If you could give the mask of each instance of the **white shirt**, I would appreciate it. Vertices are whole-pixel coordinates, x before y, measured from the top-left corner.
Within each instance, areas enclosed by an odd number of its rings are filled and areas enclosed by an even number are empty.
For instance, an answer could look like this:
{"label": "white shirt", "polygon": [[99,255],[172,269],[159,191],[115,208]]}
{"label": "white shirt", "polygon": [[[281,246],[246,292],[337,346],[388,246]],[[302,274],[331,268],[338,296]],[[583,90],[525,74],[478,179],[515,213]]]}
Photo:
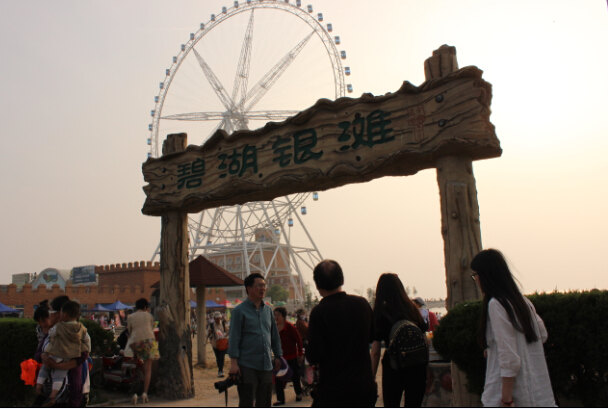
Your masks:
{"label": "white shirt", "polygon": [[520,407],[556,407],[544,354],[543,344],[547,338],[547,332],[543,322],[536,312],[532,303],[524,297],[532,313],[532,323],[539,340],[531,343],[527,343],[524,334],[513,327],[506,311],[498,300],[491,298],[488,304],[488,316],[486,332],[486,338],[488,345],[486,375],[482,402],[484,406],[501,406],[502,388],[502,377],[515,377],[513,392],[514,405]]}
{"label": "white shirt", "polygon": [[424,321],[427,325],[428,327],[429,323],[429,313],[428,309],[420,307],[419,310],[420,313]]}
{"label": "white shirt", "polygon": [[154,317],[147,311],[138,310],[134,313],[129,315],[127,319],[127,326],[129,333],[127,344],[125,347],[124,356],[133,357],[133,352],[130,346],[131,344],[148,339],[154,340],[155,336],[153,331],[154,325]]}

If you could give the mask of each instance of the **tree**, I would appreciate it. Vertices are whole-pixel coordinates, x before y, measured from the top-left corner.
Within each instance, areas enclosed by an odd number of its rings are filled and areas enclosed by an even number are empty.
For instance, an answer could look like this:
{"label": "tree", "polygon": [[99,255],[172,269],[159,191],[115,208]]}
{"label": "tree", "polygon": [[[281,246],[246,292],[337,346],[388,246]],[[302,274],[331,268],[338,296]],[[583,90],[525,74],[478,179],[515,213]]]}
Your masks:
{"label": "tree", "polygon": [[287,300],[289,296],[289,292],[283,287],[277,284],[274,284],[270,289],[268,293],[268,294],[271,298],[271,302],[282,301],[287,301]]}
{"label": "tree", "polygon": [[305,306],[308,311],[313,307],[313,304],[312,293],[310,289],[310,286],[307,282],[304,286],[305,296]]}
{"label": "tree", "polygon": [[367,298],[370,304],[371,305],[373,306],[375,302],[375,290],[371,288],[367,288],[366,292],[367,294]]}

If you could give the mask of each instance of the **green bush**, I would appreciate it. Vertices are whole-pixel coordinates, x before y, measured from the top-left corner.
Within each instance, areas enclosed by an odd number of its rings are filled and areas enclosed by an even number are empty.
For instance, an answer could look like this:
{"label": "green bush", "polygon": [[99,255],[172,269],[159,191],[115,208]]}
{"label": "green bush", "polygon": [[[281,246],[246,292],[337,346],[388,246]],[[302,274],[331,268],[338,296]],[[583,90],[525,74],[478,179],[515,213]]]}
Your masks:
{"label": "green bush", "polygon": [[0,318],[0,344],[2,347],[2,353],[3,359],[0,360],[0,406],[14,406],[12,407],[32,405],[33,399],[33,387],[25,385],[20,378],[21,371],[20,364],[22,361],[33,357],[38,344],[35,332],[36,322],[31,319],[13,318]]}
{"label": "green bush", "polygon": [[[548,339],[545,345],[545,353],[554,393],[561,403],[579,402],[585,406],[608,406],[608,328],[605,323],[608,322],[608,291],[593,290],[588,292],[579,292],[540,294],[528,296],[547,327]],[[469,391],[479,393],[483,390],[485,371],[485,363],[482,351],[477,342],[477,333],[481,312],[481,302],[472,302],[456,306],[442,320],[433,337],[433,346],[445,358],[453,361],[467,374]]]}
{"label": "green bush", "polygon": [[[0,318],[0,345],[2,345],[3,357],[0,361],[0,407],[8,407],[30,406],[34,399],[34,387],[26,386],[20,378],[21,371],[20,362],[33,357],[38,345],[35,329],[37,324],[33,319],[13,318]],[[86,326],[91,338],[92,350],[92,355],[112,354],[117,347],[111,331],[104,330],[97,322],[82,318],[81,322]]]}
{"label": "green bush", "polygon": [[95,321],[84,318],[80,320],[87,329],[88,334],[91,338],[91,346],[92,348],[91,355],[98,356],[104,356],[113,355],[117,350],[117,345],[114,339],[114,336],[112,332],[104,329]]}
{"label": "green bush", "polygon": [[466,373],[468,381],[467,387],[470,392],[481,394],[483,388],[485,376],[485,362],[482,349],[479,345],[477,339],[477,330],[480,320],[482,302],[477,301],[457,305],[440,321],[440,325],[433,331],[433,346],[441,356],[456,363],[460,369]]}

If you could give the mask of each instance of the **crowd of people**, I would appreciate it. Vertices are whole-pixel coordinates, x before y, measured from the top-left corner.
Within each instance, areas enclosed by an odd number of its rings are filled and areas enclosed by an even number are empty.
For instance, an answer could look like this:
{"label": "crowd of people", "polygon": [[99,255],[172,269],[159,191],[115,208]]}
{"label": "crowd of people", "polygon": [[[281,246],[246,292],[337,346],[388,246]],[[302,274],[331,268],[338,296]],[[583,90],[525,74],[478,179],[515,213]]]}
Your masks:
{"label": "crowd of people", "polygon": [[[33,406],[45,406],[50,407],[56,405],[74,407],[85,406],[88,400],[88,395],[90,387],[89,366],[89,352],[91,348],[91,342],[90,337],[83,325],[78,322],[80,315],[80,305],[72,301],[66,296],[60,296],[53,299],[50,304],[44,300],[35,311],[34,318],[39,324],[36,329],[39,343],[33,358],[42,364],[36,383],[37,397]],[[49,384],[51,388],[45,388],[45,384]]]}
{"label": "crowd of people", "polygon": [[[323,260],[313,270],[313,279],[322,299],[312,310],[308,322],[301,310],[295,327],[285,320],[286,312],[282,307],[273,310],[263,302],[266,289],[265,277],[254,273],[244,279],[248,299],[234,309],[230,325],[228,353],[231,359],[229,375],[238,386],[239,406],[269,407],[272,399],[272,375],[276,374],[276,407],[285,404],[285,381],[292,380],[297,400],[301,400],[300,370],[304,360],[315,368],[317,375],[312,393],[312,407],[374,407],[378,398],[377,371],[382,361],[382,396],[385,407],[397,407],[403,402],[406,407],[422,406],[426,385],[428,361],[428,345],[422,335],[440,325],[437,316],[427,309],[422,298],[410,299],[399,277],[392,273],[382,274],[378,280],[373,308],[365,298],[343,292],[344,274],[337,261]],[[472,276],[483,294],[483,312],[480,328],[480,339],[487,358],[487,368],[482,403],[486,406],[555,406],[543,349],[547,334],[544,324],[531,303],[521,294],[503,256],[499,251],[491,249],[480,252],[471,262]],[[386,347],[382,357],[382,344]],[[283,371],[288,364],[290,371]]]}
{"label": "crowd of people", "polygon": [[115,328],[123,326],[127,319],[128,312],[124,310],[115,311],[110,312],[94,313],[89,314],[88,317],[89,319],[98,323],[102,328],[107,329]]}
{"label": "crowd of people", "polygon": [[[58,296],[49,303],[47,299],[39,304],[34,314],[34,319],[37,323],[36,330],[38,345],[33,358],[41,364],[36,381],[36,397],[33,407],[82,407],[87,405],[90,388],[89,365],[92,361],[89,355],[91,350],[91,339],[86,328],[79,320],[81,315],[80,304],[66,296]],[[124,355],[136,357],[143,361],[144,374],[143,391],[141,398],[142,404],[148,401],[147,394],[151,377],[151,360],[158,357],[158,349],[153,331],[154,325],[153,317],[148,311],[149,305],[147,299],[143,298],[135,302],[136,311],[127,318],[127,327],[123,334],[125,338]],[[133,403],[137,402],[139,396],[133,395]]]}
{"label": "crowd of people", "polygon": [[[314,268],[313,279],[322,299],[307,316],[302,308],[291,317],[284,307],[272,308],[264,302],[266,283],[262,275],[254,273],[244,279],[247,299],[232,311],[229,325],[221,312],[210,313],[209,335],[220,377],[224,376],[225,354],[230,356],[229,377],[237,384],[240,407],[264,407],[285,405],[285,386],[292,382],[297,402],[304,396],[303,383],[311,386],[312,407],[374,407],[379,396],[376,375],[382,361],[382,395],[384,406],[418,407],[422,405],[426,386],[428,361],[428,344],[423,335],[439,326],[437,316],[427,309],[423,298],[410,299],[398,274],[382,273],[377,283],[373,307],[365,298],[343,292],[344,274],[337,261],[324,260]],[[472,278],[483,294],[483,306],[479,332],[487,363],[485,384],[482,399],[483,406],[555,406],[543,349],[548,333],[531,302],[521,294],[502,254],[496,250],[482,250],[471,262]],[[39,344],[34,358],[43,364],[38,376],[36,406],[55,406],[62,397],[64,406],[85,406],[90,385],[88,364],[91,341],[86,329],[79,321],[80,305],[61,295],[49,303],[43,302],[35,311]],[[133,403],[148,401],[152,359],[158,358],[158,350],[153,332],[154,322],[146,298],[136,301],[136,311],[128,317],[125,354],[144,360],[144,390],[140,397],[133,395]],[[272,402],[273,383],[277,400]]]}

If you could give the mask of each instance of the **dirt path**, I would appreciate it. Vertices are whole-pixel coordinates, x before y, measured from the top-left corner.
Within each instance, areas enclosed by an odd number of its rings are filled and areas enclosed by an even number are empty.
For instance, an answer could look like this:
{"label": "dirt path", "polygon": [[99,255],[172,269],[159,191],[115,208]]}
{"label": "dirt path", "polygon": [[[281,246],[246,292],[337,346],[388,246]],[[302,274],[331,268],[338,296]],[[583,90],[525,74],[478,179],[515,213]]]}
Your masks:
{"label": "dirt path", "polygon": [[[149,402],[146,404],[139,404],[135,406],[143,407],[225,407],[225,397],[224,393],[220,394],[214,387],[214,383],[225,378],[217,378],[218,369],[215,360],[215,356],[209,343],[207,345],[206,358],[207,368],[198,365],[194,365],[193,370],[193,374],[195,397],[189,399],[173,401],[165,400],[153,394],[149,395]],[[116,392],[111,394],[109,401],[92,407],[109,407],[114,406],[129,407],[133,407],[131,400],[132,395],[125,393]],[[306,397],[300,402],[295,402],[295,394],[292,387],[288,386],[285,391],[287,407],[309,407],[312,402],[311,397]],[[238,407],[238,394],[235,386],[228,389],[228,407]],[[227,374],[230,367],[230,358],[226,356],[224,367],[224,373]],[[195,361],[197,354],[196,340],[193,340],[193,355]],[[273,393],[273,402],[276,401],[276,397]]]}
{"label": "dirt path", "polygon": [[[142,407],[226,407],[225,394],[219,394],[214,387],[214,383],[224,378],[218,378],[214,352],[208,343],[206,357],[207,365],[206,369],[196,364],[193,369],[193,375],[195,396],[189,399],[173,401],[165,400],[151,393],[148,403],[135,405]],[[444,406],[451,406],[451,392],[447,392],[439,387],[439,378],[437,377],[431,396],[427,395],[423,406],[435,407]],[[126,407],[133,407],[131,400],[132,395],[118,392],[108,392],[110,400],[98,405],[92,405],[92,407],[111,407],[115,406]],[[296,402],[293,388],[290,383],[285,390],[286,403],[284,407],[311,407],[312,399],[305,395],[302,401]],[[238,395],[236,387],[230,387],[228,391],[228,407],[238,407]],[[375,406],[383,407],[381,383],[382,364],[380,362],[376,378],[379,396]],[[230,358],[226,356],[224,368],[224,373],[227,374],[230,367]],[[193,357],[198,356],[194,339],[193,346]],[[273,392],[272,402],[276,402],[276,396]],[[438,373],[446,370],[442,369]]]}

